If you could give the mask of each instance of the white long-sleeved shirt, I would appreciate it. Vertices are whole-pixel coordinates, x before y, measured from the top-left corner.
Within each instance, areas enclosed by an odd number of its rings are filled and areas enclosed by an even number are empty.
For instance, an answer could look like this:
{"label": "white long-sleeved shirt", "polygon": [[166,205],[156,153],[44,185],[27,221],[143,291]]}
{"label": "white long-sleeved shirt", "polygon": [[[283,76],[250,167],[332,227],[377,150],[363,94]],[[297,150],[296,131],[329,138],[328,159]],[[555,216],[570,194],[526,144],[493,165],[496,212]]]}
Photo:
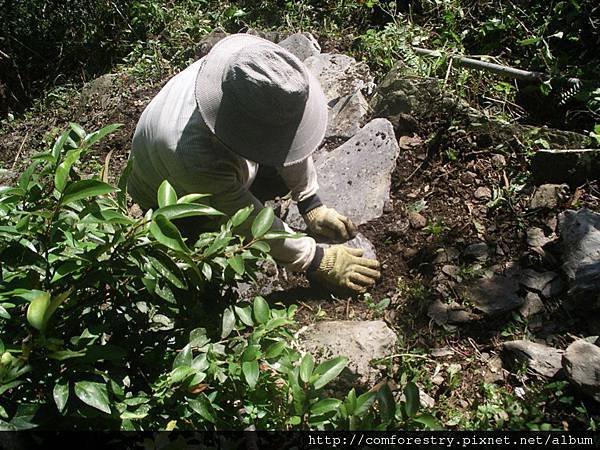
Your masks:
{"label": "white long-sleeved shirt", "polygon": [[[196,76],[204,58],[197,61],[171,79],[148,105],[140,117],[133,139],[132,153],[133,167],[128,183],[128,190],[133,199],[143,208],[154,208],[156,204],[156,193],[163,180],[168,180],[179,196],[191,193],[211,193],[208,201],[212,207],[230,216],[243,207],[253,204],[254,212],[246,224],[252,224],[252,219],[264,206],[248,189],[256,176],[258,164],[237,155],[220,145],[204,122],[197,107],[194,93]],[[295,271],[306,271],[315,254],[316,243],[310,236],[292,239],[274,240],[269,242],[274,259],[289,269]],[[279,173],[291,191],[293,200],[302,201],[314,195],[318,189],[317,177],[312,156],[299,163],[288,167],[277,168]],[[272,230],[291,230],[286,224],[276,217]],[[249,227],[240,229],[242,233],[249,234]]]}

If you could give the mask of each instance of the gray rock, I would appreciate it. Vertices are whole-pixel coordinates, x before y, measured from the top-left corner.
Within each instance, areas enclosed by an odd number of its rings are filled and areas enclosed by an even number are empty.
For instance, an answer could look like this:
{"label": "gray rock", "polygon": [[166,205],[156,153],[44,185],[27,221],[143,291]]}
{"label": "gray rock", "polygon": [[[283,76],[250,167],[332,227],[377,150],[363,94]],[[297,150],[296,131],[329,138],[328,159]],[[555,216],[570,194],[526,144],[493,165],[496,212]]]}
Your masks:
{"label": "gray rock", "polygon": [[526,233],[526,238],[527,244],[531,247],[535,247],[540,248],[555,239],[551,237],[547,237],[542,229],[537,227],[533,227],[528,229]]}
{"label": "gray rock", "polygon": [[555,377],[562,367],[561,359],[564,352],[558,349],[526,340],[520,340],[516,341],[506,342],[503,345],[503,358],[509,367],[513,368],[517,368],[521,365],[525,365],[530,371],[538,375],[550,378]]}
{"label": "gray rock", "polygon": [[487,200],[491,198],[492,194],[491,190],[487,187],[478,187],[474,193],[474,197],[479,200]]}
{"label": "gray rock", "polygon": [[600,149],[591,149],[566,149],[538,150],[535,154],[532,160],[531,169],[536,183],[568,183],[573,186],[584,184],[587,180],[596,179],[600,176]]}
{"label": "gray rock", "polygon": [[491,159],[492,163],[492,165],[496,168],[502,168],[506,166],[506,160],[504,156],[500,154],[494,154]]}
{"label": "gray rock", "polygon": [[468,245],[463,252],[463,257],[467,260],[474,261],[478,261],[482,262],[487,260],[489,255],[489,249],[488,245],[484,242],[479,242]]}
{"label": "gray rock", "polygon": [[[357,235],[352,239],[344,243],[344,245],[354,248],[359,248],[363,250],[363,257],[373,259],[378,259],[373,244],[361,233],[357,233]],[[322,244],[323,247],[329,247],[329,244]]]}
{"label": "gray rock", "polygon": [[329,111],[328,124],[325,137],[328,138],[336,137],[349,138],[356,134],[359,131],[368,112],[368,103],[361,92],[359,91],[340,98]]}
{"label": "gray rock", "polygon": [[433,263],[438,264],[449,263],[457,260],[460,255],[460,253],[456,248],[452,247],[445,248],[441,248],[436,251],[436,256]]}
{"label": "gray rock", "polygon": [[527,269],[521,272],[520,284],[530,290],[541,294],[548,299],[555,290],[552,286],[553,281],[559,278],[559,274],[552,271],[538,272],[532,269]]}
{"label": "gray rock", "polygon": [[306,66],[317,78],[320,82],[330,106],[334,106],[338,99],[355,93],[370,86],[373,79],[366,63],[357,63],[354,58],[340,54],[335,54],[325,53],[310,57],[303,62]]}
{"label": "gray rock", "polygon": [[530,209],[551,209],[555,208],[563,201],[567,198],[569,190],[568,184],[545,184],[537,187],[531,199],[530,204]]}
{"label": "gray rock", "polygon": [[569,210],[565,211],[559,215],[559,234],[561,238],[562,254],[562,269],[568,279],[569,293],[575,299],[585,303],[591,307],[600,305],[600,214],[596,213],[584,208],[577,211]]}
{"label": "gray rock", "polygon": [[347,356],[349,360],[347,368],[350,372],[350,377],[356,380],[360,384],[368,385],[376,382],[379,375],[378,370],[370,366],[370,361],[387,357],[393,354],[397,338],[395,333],[382,321],[324,321],[310,325],[300,333],[299,338],[300,346],[303,350],[312,354],[319,360],[327,359],[340,355]]}
{"label": "gray rock", "polygon": [[414,229],[420,229],[424,228],[427,224],[427,220],[424,216],[419,213],[412,211],[408,213],[408,218],[410,226]]}
{"label": "gray rock", "polygon": [[539,314],[543,312],[545,308],[544,304],[538,294],[532,292],[528,292],[525,298],[523,305],[519,309],[520,314],[525,318],[529,318]]}
{"label": "gray rock", "polygon": [[217,29],[201,38],[196,47],[195,54],[197,60],[207,55],[215,44],[229,35],[223,29]]}
{"label": "gray rock", "polygon": [[459,267],[455,265],[444,265],[441,270],[444,274],[453,279],[459,282],[463,280],[462,279],[460,275],[460,267]]}
{"label": "gray rock", "polygon": [[454,302],[449,304],[443,303],[439,300],[435,300],[428,308],[428,316],[436,323],[441,326],[466,324],[480,319],[478,315],[470,311],[466,308]]}
{"label": "gray rock", "polygon": [[[389,198],[391,176],[399,151],[391,124],[386,119],[375,119],[363,127],[356,135],[341,146],[329,152],[322,151],[314,156],[319,186],[319,195],[324,204],[335,209],[340,213],[347,216],[358,226],[383,215],[383,206]],[[295,205],[292,205],[283,219],[290,225],[304,230],[305,225]]]}
{"label": "gray rock", "polygon": [[514,267],[506,271],[505,275],[495,274],[488,278],[483,278],[471,281],[462,288],[463,297],[467,300],[478,310],[489,316],[505,313],[521,307],[523,300],[518,294],[519,285],[518,280],[518,270]]}
{"label": "gray rock", "polygon": [[285,38],[285,34],[277,31],[267,31],[251,28],[246,31],[247,35],[248,34],[260,37],[269,41],[276,43],[280,42],[281,40]]}
{"label": "gray rock", "polygon": [[104,110],[113,110],[118,106],[120,99],[119,97],[115,95],[115,89],[120,77],[118,74],[104,74],[97,78],[86,83],[81,90],[81,105],[88,105],[92,102],[98,102],[99,106]]}
{"label": "gray rock", "polygon": [[562,366],[565,372],[567,379],[578,389],[583,393],[592,397],[597,401],[600,401],[600,347],[581,339],[572,343],[566,350],[562,359]]}
{"label": "gray rock", "polygon": [[320,46],[312,34],[308,33],[294,33],[277,44],[283,47],[302,61],[303,61],[310,57],[319,55],[321,50]]}

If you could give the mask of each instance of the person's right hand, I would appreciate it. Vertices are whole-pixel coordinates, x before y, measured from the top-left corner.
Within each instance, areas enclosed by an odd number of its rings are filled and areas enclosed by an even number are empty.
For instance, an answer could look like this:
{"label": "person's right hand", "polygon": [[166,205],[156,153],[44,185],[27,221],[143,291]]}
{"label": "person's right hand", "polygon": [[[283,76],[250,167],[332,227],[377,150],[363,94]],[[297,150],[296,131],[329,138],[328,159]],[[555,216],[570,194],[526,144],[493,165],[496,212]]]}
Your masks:
{"label": "person's right hand", "polygon": [[334,245],[325,249],[323,257],[319,265],[314,274],[318,281],[322,282],[329,287],[336,289],[348,290],[358,293],[363,293],[370,287],[380,278],[379,263],[377,260],[362,257],[363,250],[341,245]]}

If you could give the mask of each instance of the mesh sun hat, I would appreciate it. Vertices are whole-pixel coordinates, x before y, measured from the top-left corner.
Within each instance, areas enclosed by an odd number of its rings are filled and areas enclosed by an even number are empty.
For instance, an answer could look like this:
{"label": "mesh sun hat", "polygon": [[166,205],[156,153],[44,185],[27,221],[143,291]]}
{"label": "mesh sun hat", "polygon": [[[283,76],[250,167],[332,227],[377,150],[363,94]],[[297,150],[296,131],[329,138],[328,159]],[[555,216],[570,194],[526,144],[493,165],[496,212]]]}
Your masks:
{"label": "mesh sun hat", "polygon": [[306,159],[318,146],[324,137],[327,124],[327,102],[319,82],[305,67],[299,59],[283,48],[262,38],[246,34],[234,34],[218,42],[205,58],[196,78],[195,96],[202,118],[219,141],[235,153],[257,163],[272,166],[289,166]]}

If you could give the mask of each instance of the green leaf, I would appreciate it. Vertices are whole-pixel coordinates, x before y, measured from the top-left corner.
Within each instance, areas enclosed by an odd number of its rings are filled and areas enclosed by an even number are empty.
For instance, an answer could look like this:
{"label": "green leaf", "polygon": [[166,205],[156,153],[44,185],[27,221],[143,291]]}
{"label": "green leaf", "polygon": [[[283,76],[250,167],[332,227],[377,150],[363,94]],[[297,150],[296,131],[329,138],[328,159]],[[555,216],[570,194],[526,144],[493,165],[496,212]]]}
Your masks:
{"label": "green leaf", "polygon": [[87,133],[84,130],[79,124],[71,122],[69,124],[72,130],[82,139],[86,136]]}
{"label": "green leaf", "polygon": [[270,345],[265,352],[265,355],[264,355],[266,359],[270,359],[278,357],[282,352],[286,346],[286,343],[283,341],[279,341]]}
{"label": "green leaf", "polygon": [[153,213],[153,216],[162,215],[171,220],[188,217],[203,216],[211,216],[224,215],[212,207],[198,204],[186,203],[188,204],[173,204],[166,206],[160,208]]}
{"label": "green leaf", "polygon": [[262,209],[257,215],[254,220],[251,229],[252,234],[254,238],[259,238],[263,236],[272,227],[274,220],[274,212],[272,208],[266,208]]}
{"label": "green leaf", "polygon": [[160,208],[167,206],[177,204],[177,195],[175,190],[167,180],[164,180],[159,187],[157,194],[157,201]]}
{"label": "green leaf", "polygon": [[253,326],[254,324],[252,317],[251,307],[247,306],[243,308],[236,306],[234,306],[235,311],[240,319],[245,325],[249,326]]}
{"label": "green leaf", "polygon": [[303,382],[307,383],[310,379],[312,375],[314,367],[314,359],[310,353],[306,353],[303,357],[300,364],[300,373],[299,371],[300,378]]}
{"label": "green leaf", "polygon": [[249,345],[244,351],[242,354],[241,359],[243,361],[252,361],[257,360],[260,355],[260,346],[256,345]]}
{"label": "green leaf", "polygon": [[238,254],[239,255],[235,255],[227,260],[230,267],[239,275],[243,275],[245,271],[244,262],[242,256]]}
{"label": "green leaf", "polygon": [[381,418],[383,423],[388,424],[393,421],[395,417],[396,405],[393,395],[387,383],[378,390],[377,396]]}
{"label": "green leaf", "polygon": [[235,315],[231,309],[226,309],[223,314],[221,339],[225,339],[233,330],[235,326]]}
{"label": "green leaf", "polygon": [[196,373],[195,369],[189,366],[179,366],[174,368],[169,375],[169,384],[176,384],[182,382],[188,378]]}
{"label": "green leaf", "polygon": [[180,251],[184,253],[190,253],[189,249],[184,242],[182,237],[177,227],[164,216],[160,215],[155,217],[150,225],[150,232],[155,239],[160,243],[173,250]]}
{"label": "green leaf", "polygon": [[61,414],[64,410],[68,401],[69,393],[69,386],[68,382],[64,381],[58,381],[55,385],[53,391],[53,397],[58,409]]}
{"label": "green leaf", "polygon": [[408,417],[411,418],[415,416],[421,405],[420,404],[419,390],[417,386],[413,382],[409,382],[405,387],[404,391],[406,402],[406,406],[405,410]]}
{"label": "green leaf", "polygon": [[201,194],[195,193],[193,194],[188,194],[183,196],[177,200],[177,204],[182,204],[193,203],[200,199],[204,198],[209,197],[212,195],[210,194]]}
{"label": "green leaf", "polygon": [[340,400],[332,398],[326,398],[319,401],[310,406],[310,412],[314,415],[320,415],[328,413],[335,411],[339,408],[342,403]]}
{"label": "green leaf", "polygon": [[69,184],[64,191],[63,197],[61,203],[65,205],[90,197],[108,194],[117,190],[108,184],[94,179],[88,179],[86,180],[82,180]]}
{"label": "green leaf", "polygon": [[364,416],[368,411],[371,407],[375,401],[377,397],[377,393],[370,391],[359,396],[356,400],[356,407],[354,411],[354,415],[358,417]]}
{"label": "green leaf", "polygon": [[63,149],[66,142],[69,137],[70,133],[70,130],[66,130],[68,131],[63,132],[59,138],[57,138],[53,146],[52,151],[51,151],[54,162],[58,161]]}
{"label": "green leaf", "polygon": [[264,253],[268,253],[271,249],[269,244],[267,242],[263,241],[256,241],[250,245],[250,248],[256,249]]}
{"label": "green leaf", "polygon": [[212,405],[208,398],[203,394],[200,397],[192,399],[188,399],[188,404],[192,410],[198,414],[204,419],[212,423],[216,423],[216,419]]}
{"label": "green leaf", "polygon": [[193,347],[199,348],[204,346],[211,341],[206,335],[206,328],[196,328],[190,332],[189,344]]}
{"label": "green leaf", "polygon": [[38,293],[31,301],[27,310],[27,320],[31,326],[40,331],[44,330],[47,322],[46,313],[50,304],[50,294],[46,292],[38,291]]}
{"label": "green leaf", "polygon": [[240,225],[246,221],[254,209],[254,205],[251,205],[239,210],[234,214],[230,220],[233,227],[236,227]]}
{"label": "green leaf", "polygon": [[314,374],[320,375],[318,379],[314,383],[314,388],[319,389],[323,387],[338,376],[346,366],[348,358],[344,356],[340,356],[324,362],[318,365],[314,371]]}
{"label": "green leaf", "polygon": [[191,366],[192,362],[192,353],[191,346],[192,345],[188,344],[179,352],[174,360],[172,368],[174,369],[180,366]]}
{"label": "green leaf", "polygon": [[106,413],[106,414],[110,414],[111,412],[107,389],[106,385],[101,383],[86,381],[80,381],[75,383],[74,390],[77,397],[88,405]]}
{"label": "green leaf", "polygon": [[80,157],[82,150],[80,149],[76,149],[68,152],[65,158],[59,165],[56,170],[55,175],[54,181],[56,189],[61,192],[65,189],[70,171],[73,165]]}
{"label": "green leaf", "polygon": [[265,299],[261,296],[257,296],[254,300],[253,305],[253,310],[256,321],[260,324],[266,323],[269,319],[270,315],[270,309]]}
{"label": "green leaf", "polygon": [[176,287],[180,289],[184,289],[187,287],[186,282],[181,280],[183,277],[179,268],[169,257],[165,255],[161,255],[160,260],[152,256],[149,256],[148,259],[151,265],[159,274],[165,278],[170,282]]}
{"label": "green leaf", "polygon": [[258,361],[247,361],[242,363],[242,371],[246,380],[246,381],[251,389],[254,389],[258,380],[259,374],[259,366]]}
{"label": "green leaf", "polygon": [[413,421],[424,425],[426,429],[431,430],[438,430],[442,429],[440,422],[433,416],[429,414],[422,414],[415,417],[414,416]]}
{"label": "green leaf", "polygon": [[8,319],[12,318],[10,314],[3,305],[0,305],[0,318]]}
{"label": "green leaf", "polygon": [[89,134],[85,137],[84,142],[88,147],[92,145],[102,139],[107,135],[113,132],[117,129],[124,125],[122,124],[111,124],[104,127],[99,130]]}

